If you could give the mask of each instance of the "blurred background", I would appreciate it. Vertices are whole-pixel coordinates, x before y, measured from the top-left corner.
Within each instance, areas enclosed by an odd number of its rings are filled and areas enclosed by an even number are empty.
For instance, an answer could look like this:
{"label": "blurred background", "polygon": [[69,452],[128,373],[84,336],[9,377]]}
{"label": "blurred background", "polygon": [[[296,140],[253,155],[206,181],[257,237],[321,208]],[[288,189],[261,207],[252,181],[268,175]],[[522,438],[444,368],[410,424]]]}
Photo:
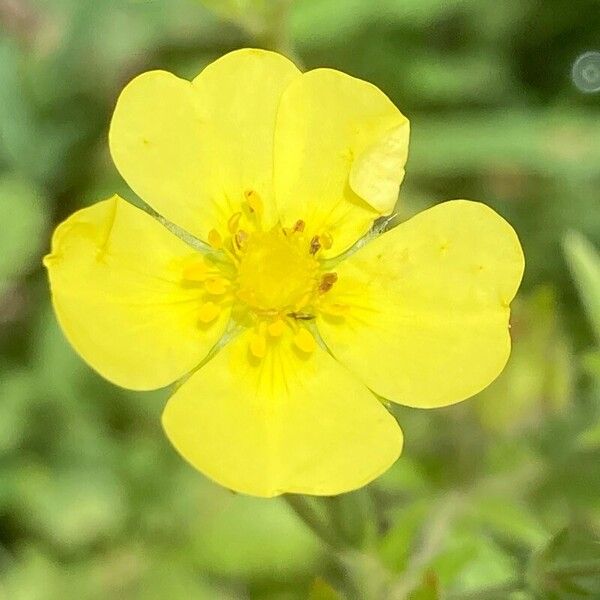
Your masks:
{"label": "blurred background", "polygon": [[[19,0],[0,0],[0,600],[117,599],[125,600],[402,598],[413,600],[497,598],[503,600],[600,598],[600,314],[600,92],[600,56],[577,57],[600,48],[600,7],[595,0]],[[189,78],[227,51],[248,45],[280,49],[306,68],[330,66],[376,83],[412,121],[411,152],[398,210],[401,219],[445,199],[470,198],[485,201],[507,218],[520,234],[527,260],[525,281],[513,310],[514,355],[503,375],[487,391],[460,405],[431,412],[391,407],[405,429],[405,454],[387,474],[361,491],[313,504],[315,513],[335,534],[335,543],[325,543],[282,499],[263,500],[237,496],[205,480],[176,455],[161,432],[159,417],[169,390],[142,394],[120,390],[97,377],[69,348],[55,322],[41,261],[54,226],[74,210],[117,193],[133,198],[109,160],[106,131],[117,94],[132,76],[159,67]]]}

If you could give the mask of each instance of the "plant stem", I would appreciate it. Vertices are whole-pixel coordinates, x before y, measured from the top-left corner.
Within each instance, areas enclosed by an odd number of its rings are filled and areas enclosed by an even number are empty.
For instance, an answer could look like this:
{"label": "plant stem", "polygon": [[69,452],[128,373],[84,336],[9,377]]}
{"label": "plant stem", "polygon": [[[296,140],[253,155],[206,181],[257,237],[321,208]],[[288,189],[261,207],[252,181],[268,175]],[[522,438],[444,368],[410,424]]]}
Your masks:
{"label": "plant stem", "polygon": [[289,16],[291,5],[291,0],[274,0],[272,8],[266,42],[270,45],[271,49],[275,50],[284,54],[288,54],[291,50],[291,43],[288,24],[289,24]]}
{"label": "plant stem", "polygon": [[263,47],[267,49],[276,51],[283,54],[292,60],[298,67],[302,68],[302,63],[294,50],[289,27],[290,14],[293,0],[272,0],[272,5],[265,23],[265,29],[262,34],[257,36],[257,42]]}
{"label": "plant stem", "polygon": [[342,549],[344,545],[337,535],[335,531],[318,513],[311,501],[305,496],[293,494],[287,494],[281,497],[292,510],[319,539],[326,545],[336,550]]}

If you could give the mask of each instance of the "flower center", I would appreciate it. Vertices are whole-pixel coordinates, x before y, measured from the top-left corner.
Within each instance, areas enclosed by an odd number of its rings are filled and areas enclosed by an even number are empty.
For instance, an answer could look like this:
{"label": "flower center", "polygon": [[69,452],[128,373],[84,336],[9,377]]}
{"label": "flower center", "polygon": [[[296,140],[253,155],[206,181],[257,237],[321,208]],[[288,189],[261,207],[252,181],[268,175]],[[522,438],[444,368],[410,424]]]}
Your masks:
{"label": "flower center", "polygon": [[286,230],[276,227],[267,232],[256,232],[248,235],[246,239],[241,240],[237,278],[237,295],[244,302],[259,312],[270,313],[292,312],[300,309],[309,302],[319,283],[320,264],[310,250],[310,242],[306,240],[302,230],[298,229]]}
{"label": "flower center", "polygon": [[252,330],[249,345],[250,354],[256,359],[262,359],[270,346],[282,340],[286,331],[293,333],[293,343],[300,352],[309,354],[318,346],[309,324],[320,310],[336,315],[342,314],[344,307],[340,305],[322,306],[323,298],[337,281],[337,273],[323,271],[323,263],[318,259],[321,248],[330,249],[333,241],[326,231],[310,238],[305,232],[305,222],[299,219],[292,228],[278,225],[265,232],[262,226],[262,203],[257,193],[249,189],[244,195],[245,199],[239,210],[228,219],[226,236],[214,229],[208,233],[208,243],[230,261],[225,265],[196,256],[184,261],[182,278],[185,285],[200,285],[205,292],[198,313],[199,323],[205,326],[216,320],[226,306],[232,307],[236,319]]}

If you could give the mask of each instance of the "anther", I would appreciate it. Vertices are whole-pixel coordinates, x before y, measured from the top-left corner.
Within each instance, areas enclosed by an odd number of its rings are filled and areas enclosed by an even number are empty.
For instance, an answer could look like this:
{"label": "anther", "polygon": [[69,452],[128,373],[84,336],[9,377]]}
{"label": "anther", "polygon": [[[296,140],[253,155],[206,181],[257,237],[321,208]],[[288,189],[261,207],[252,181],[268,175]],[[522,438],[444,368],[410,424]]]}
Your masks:
{"label": "anther", "polygon": [[216,229],[211,229],[208,234],[208,241],[209,245],[215,249],[220,249],[223,245],[222,237]]}
{"label": "anther", "polygon": [[202,323],[207,324],[213,321],[217,318],[220,313],[220,309],[215,303],[211,302],[207,302],[200,306],[198,317]]}
{"label": "anther", "polygon": [[310,332],[305,328],[301,327],[298,331],[294,337],[294,342],[297,347],[303,352],[307,353],[312,353],[316,348],[316,342],[314,338]]}
{"label": "anther", "polygon": [[322,278],[318,288],[320,293],[325,293],[329,291],[333,287],[334,283],[338,280],[338,275],[334,271],[330,273],[325,273]]}
{"label": "anther", "polygon": [[233,234],[237,231],[242,214],[241,212],[235,212],[229,219],[227,223],[227,226],[230,233]]}
{"label": "anther", "polygon": [[248,234],[243,230],[238,230],[235,235],[234,238],[237,249],[240,250],[248,238]]}
{"label": "anther", "polygon": [[272,337],[280,337],[284,332],[286,327],[285,323],[282,319],[278,319],[270,323],[267,328],[268,333]]}
{"label": "anther", "polygon": [[259,333],[253,333],[251,336],[249,345],[252,355],[260,359],[264,358],[266,354],[267,343],[265,337]]}
{"label": "anther", "polygon": [[322,246],[325,250],[329,250],[332,246],[333,242],[333,238],[332,237],[329,233],[325,232],[325,233],[321,234],[320,239]]}
{"label": "anther", "polygon": [[298,220],[295,224],[292,230],[294,232],[303,232],[305,228],[305,222],[302,220]]}
{"label": "anther", "polygon": [[229,286],[229,281],[222,277],[217,276],[215,277],[211,277],[206,280],[204,286],[208,293],[212,295],[220,295],[225,294]]}
{"label": "anther", "polygon": [[311,239],[310,246],[310,253],[311,255],[315,255],[320,249],[321,248],[321,244],[320,239],[318,235],[316,235]]}
{"label": "anther", "polygon": [[252,213],[256,213],[260,215],[263,210],[263,204],[261,199],[259,195],[256,191],[252,190],[248,190],[244,192],[245,198],[249,208]]}

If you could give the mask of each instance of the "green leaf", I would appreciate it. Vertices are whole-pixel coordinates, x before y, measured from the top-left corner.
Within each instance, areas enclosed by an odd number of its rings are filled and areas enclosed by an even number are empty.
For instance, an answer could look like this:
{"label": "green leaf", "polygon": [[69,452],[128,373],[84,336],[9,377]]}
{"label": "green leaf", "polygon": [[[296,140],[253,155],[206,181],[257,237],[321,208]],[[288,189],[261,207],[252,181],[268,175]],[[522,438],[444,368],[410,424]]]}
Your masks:
{"label": "green leaf", "polygon": [[517,501],[507,502],[505,496],[485,498],[474,504],[473,518],[491,531],[499,539],[530,548],[538,547],[548,539],[548,534],[537,517],[526,504]]}
{"label": "green leaf", "polygon": [[558,532],[545,547],[533,555],[528,570],[528,581],[532,590],[545,600],[576,600],[582,598],[597,599],[600,595],[600,534],[589,523],[572,523],[571,525]]}
{"label": "green leaf", "polygon": [[378,549],[378,553],[384,565],[394,572],[400,572],[405,569],[420,532],[432,507],[432,502],[428,500],[420,500],[398,510],[394,512],[392,527],[380,541]]}
{"label": "green leaf", "polygon": [[564,236],[563,247],[571,272],[579,291],[588,317],[598,340],[600,343],[600,255],[588,239],[576,231],[570,231]]}
{"label": "green leaf", "polygon": [[[597,170],[597,166],[600,162],[600,124],[595,116],[583,112],[553,113],[544,112],[536,113],[503,110],[499,112],[489,111],[471,111],[450,119],[446,117],[431,117],[421,120],[412,132],[410,165],[413,176],[431,177],[432,172],[437,176],[463,174],[484,174],[497,171],[500,164],[518,165],[520,169],[546,176],[564,177],[570,180],[591,181]],[[569,145],[551,143],[569,131],[569,139],[580,140]]]}

